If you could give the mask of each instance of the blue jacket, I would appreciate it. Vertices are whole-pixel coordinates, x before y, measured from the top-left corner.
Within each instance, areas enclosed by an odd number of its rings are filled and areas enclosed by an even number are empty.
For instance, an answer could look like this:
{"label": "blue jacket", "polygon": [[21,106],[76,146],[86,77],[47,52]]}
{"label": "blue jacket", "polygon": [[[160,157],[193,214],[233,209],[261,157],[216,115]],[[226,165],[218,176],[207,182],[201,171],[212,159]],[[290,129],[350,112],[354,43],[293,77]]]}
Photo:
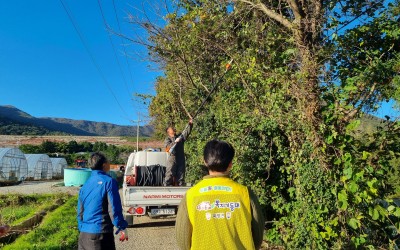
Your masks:
{"label": "blue jacket", "polygon": [[79,193],[77,214],[78,224],[78,228],[80,232],[93,233],[113,233],[113,225],[119,229],[125,229],[128,224],[123,218],[121,201],[116,180],[113,179],[103,171],[99,170],[93,170],[90,177],[82,187]]}

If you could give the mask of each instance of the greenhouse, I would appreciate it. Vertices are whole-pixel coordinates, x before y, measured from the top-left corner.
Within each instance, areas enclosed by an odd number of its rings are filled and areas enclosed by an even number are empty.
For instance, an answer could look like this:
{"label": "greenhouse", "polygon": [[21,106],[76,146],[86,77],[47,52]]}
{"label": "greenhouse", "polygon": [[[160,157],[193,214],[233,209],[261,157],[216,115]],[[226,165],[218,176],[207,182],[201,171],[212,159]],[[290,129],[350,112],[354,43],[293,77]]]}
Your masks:
{"label": "greenhouse", "polygon": [[10,183],[17,182],[23,180],[27,176],[28,166],[24,153],[17,148],[0,148],[0,183]]}
{"label": "greenhouse", "polygon": [[65,158],[50,158],[52,163],[53,171],[52,177],[55,178],[62,178],[64,174],[64,168],[68,167],[67,166],[67,162]]}
{"label": "greenhouse", "polygon": [[36,180],[51,179],[52,177],[52,163],[48,155],[44,154],[25,154],[28,164],[28,172],[26,180],[27,179]]}

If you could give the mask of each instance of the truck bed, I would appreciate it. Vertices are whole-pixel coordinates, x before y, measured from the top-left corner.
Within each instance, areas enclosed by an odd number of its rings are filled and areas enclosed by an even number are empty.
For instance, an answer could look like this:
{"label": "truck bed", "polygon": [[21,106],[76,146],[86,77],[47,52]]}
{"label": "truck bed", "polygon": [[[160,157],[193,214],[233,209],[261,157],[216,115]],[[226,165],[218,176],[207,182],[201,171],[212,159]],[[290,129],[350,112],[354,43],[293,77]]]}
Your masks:
{"label": "truck bed", "polygon": [[124,186],[123,198],[124,206],[178,206],[180,202],[184,195],[190,187],[188,186],[169,186],[165,187],[143,186]]}

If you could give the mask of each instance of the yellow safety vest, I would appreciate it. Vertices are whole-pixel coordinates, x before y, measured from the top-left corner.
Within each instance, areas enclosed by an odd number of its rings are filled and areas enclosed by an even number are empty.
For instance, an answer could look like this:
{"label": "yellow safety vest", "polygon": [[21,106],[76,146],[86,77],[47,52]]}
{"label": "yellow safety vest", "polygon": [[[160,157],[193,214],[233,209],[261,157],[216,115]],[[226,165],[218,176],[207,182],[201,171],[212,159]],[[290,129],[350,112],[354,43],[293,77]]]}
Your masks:
{"label": "yellow safety vest", "polygon": [[191,249],[197,250],[200,249],[227,250],[242,249],[255,249],[252,236],[251,227],[251,222],[252,218],[250,200],[247,187],[241,185],[226,177],[213,177],[215,178],[204,179],[189,190],[186,195],[189,219],[193,228],[191,245]]}

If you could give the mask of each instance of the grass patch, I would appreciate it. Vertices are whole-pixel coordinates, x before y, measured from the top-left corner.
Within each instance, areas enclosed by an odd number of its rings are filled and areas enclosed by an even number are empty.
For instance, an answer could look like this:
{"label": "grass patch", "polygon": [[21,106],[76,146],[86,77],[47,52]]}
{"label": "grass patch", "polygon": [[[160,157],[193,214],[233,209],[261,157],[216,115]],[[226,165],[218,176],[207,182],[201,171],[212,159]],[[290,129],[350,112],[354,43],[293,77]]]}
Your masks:
{"label": "grass patch", "polygon": [[47,215],[44,219],[40,226],[28,233],[20,237],[12,244],[8,245],[3,248],[4,250],[35,249],[46,249],[50,250],[61,249],[77,249],[77,246],[79,233],[77,228],[76,213],[77,196],[69,198],[66,203]]}
{"label": "grass patch", "polygon": [[2,209],[0,209],[1,218],[0,220],[0,224],[14,225],[16,224],[25,218],[29,215],[33,215],[36,210],[37,212],[37,204],[29,204],[31,205],[21,206],[6,207]]}
{"label": "grass patch", "polygon": [[0,195],[0,224],[7,224],[12,226],[17,224],[23,221],[33,215],[37,212],[44,210],[46,210],[55,204],[64,203],[69,196],[65,194],[38,194],[30,195],[12,194],[10,195]]}
{"label": "grass patch", "polygon": [[0,224],[16,225],[17,224],[32,216],[37,212],[44,210],[46,210],[54,204],[59,203],[59,202],[64,203],[68,196],[65,194],[43,194],[27,195],[13,194],[11,195],[0,195]]}

